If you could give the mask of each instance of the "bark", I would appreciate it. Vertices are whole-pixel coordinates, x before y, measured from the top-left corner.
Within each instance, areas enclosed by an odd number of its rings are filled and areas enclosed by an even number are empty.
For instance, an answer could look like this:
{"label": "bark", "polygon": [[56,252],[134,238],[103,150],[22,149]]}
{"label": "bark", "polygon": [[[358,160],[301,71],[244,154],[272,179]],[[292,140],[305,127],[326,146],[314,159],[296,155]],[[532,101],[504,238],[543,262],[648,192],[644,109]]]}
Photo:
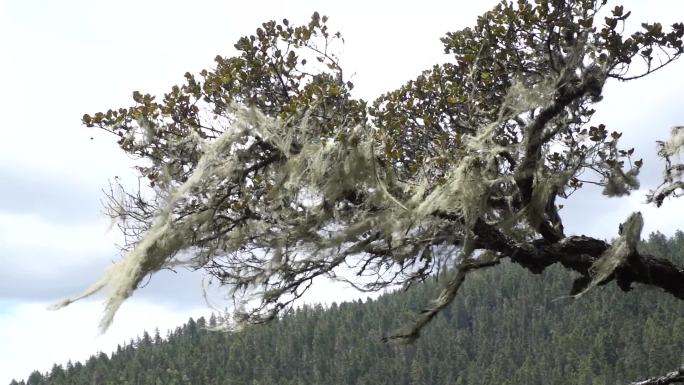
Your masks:
{"label": "bark", "polygon": [[[605,241],[585,236],[572,236],[564,238],[556,243],[541,239],[521,244],[516,244],[510,240],[497,229],[481,221],[476,225],[475,232],[479,238],[478,243],[479,247],[499,252],[512,261],[526,268],[537,275],[541,273],[549,266],[560,262],[564,267],[580,273],[582,277],[578,279],[577,287],[581,287],[581,280],[586,280],[589,275],[589,269],[598,258],[609,248],[610,244]],[[604,283],[614,280],[623,291],[628,291],[632,289],[632,283],[638,283],[658,287],[679,299],[684,299],[684,268],[678,266],[666,259],[651,255],[634,252],[624,264],[617,268],[612,277]]]}
{"label": "bark", "polygon": [[659,377],[654,377],[646,380],[633,382],[628,385],[665,385],[684,382],[684,365],[677,370],[671,372]]}

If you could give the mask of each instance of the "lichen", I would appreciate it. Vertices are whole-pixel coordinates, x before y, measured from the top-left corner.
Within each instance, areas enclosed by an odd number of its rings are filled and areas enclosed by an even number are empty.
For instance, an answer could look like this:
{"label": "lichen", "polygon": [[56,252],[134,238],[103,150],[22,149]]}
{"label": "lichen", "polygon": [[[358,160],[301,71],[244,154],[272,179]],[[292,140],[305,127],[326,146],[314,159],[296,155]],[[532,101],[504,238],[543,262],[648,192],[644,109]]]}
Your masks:
{"label": "lichen", "polygon": [[[504,146],[494,140],[501,126],[510,120],[525,121],[525,113],[552,103],[557,77],[528,84],[516,80],[509,91],[496,121],[480,126],[472,135],[463,135],[459,161],[452,164],[440,184],[423,177],[408,181],[397,179],[391,168],[378,164],[376,155],[382,152],[373,127],[366,125],[339,128],[333,137],[319,137],[316,121],[305,112],[287,120],[270,118],[254,108],[233,106],[232,125],[216,139],[205,139],[193,131],[169,145],[188,149],[201,155],[190,177],[182,184],[161,183],[157,189],[166,198],[146,233],[128,254],[107,270],[104,276],[79,296],[65,300],[56,306],[61,307],[105,288],[110,289],[101,326],[103,331],[110,325],[117,310],[147,276],[173,263],[177,253],[195,246],[193,239],[211,231],[215,213],[211,208],[219,206],[227,185],[242,188],[256,181],[244,179],[244,172],[255,160],[246,148],[257,140],[267,143],[279,152],[278,161],[263,171],[271,185],[265,198],[254,209],[257,214],[205,244],[192,250],[196,255],[186,262],[200,268],[215,258],[228,257],[232,271],[223,278],[222,284],[232,285],[233,293],[258,293],[265,312],[271,316],[279,307],[278,299],[284,295],[297,296],[297,287],[287,286],[310,279],[309,275],[329,272],[341,265],[347,257],[362,255],[374,241],[373,234],[391,248],[393,260],[399,265],[426,249],[415,240],[429,239],[441,231],[442,222],[436,212],[463,219],[452,223],[453,243],[464,245],[460,261],[469,258],[474,249],[473,228],[480,217],[502,222],[519,219],[520,213],[492,209],[487,201],[494,196],[510,201],[516,192],[513,175],[501,171],[497,163],[501,152],[506,151],[516,158],[522,157],[527,145],[525,141]],[[535,224],[543,218],[545,204],[567,181],[569,174],[550,177],[542,171],[544,164],[540,162],[530,169],[516,171],[536,176],[531,203],[526,209],[528,222]],[[364,199],[351,208],[338,205],[350,191],[359,193]],[[186,212],[182,217],[175,214],[195,198],[208,209]],[[140,135],[149,135],[151,127],[145,126]],[[171,181],[170,175],[160,175],[159,180]]]}
{"label": "lichen", "polygon": [[594,287],[602,283],[608,279],[614,274],[615,270],[625,263],[629,256],[634,254],[641,236],[641,232],[643,228],[643,218],[640,212],[635,212],[630,215],[625,222],[621,225],[620,236],[592,265],[590,269],[591,280],[587,286],[579,293],[573,297],[577,298],[581,297]]}
{"label": "lichen", "polygon": [[613,166],[611,170],[610,174],[606,181],[602,194],[611,197],[617,197],[631,194],[630,191],[638,189],[641,186],[637,178],[639,170],[638,168],[634,168],[627,172],[625,172],[617,166]]}
{"label": "lichen", "polygon": [[671,133],[670,139],[664,143],[663,148],[663,153],[671,157],[679,154],[684,148],[684,126],[676,126],[672,128]]}

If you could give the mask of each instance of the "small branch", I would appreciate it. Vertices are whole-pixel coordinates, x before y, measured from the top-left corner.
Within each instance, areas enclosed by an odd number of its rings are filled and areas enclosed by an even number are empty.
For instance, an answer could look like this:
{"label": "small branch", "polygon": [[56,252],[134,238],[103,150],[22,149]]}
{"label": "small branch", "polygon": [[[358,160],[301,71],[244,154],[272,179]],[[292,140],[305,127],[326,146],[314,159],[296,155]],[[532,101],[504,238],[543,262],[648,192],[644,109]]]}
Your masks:
{"label": "small branch", "polygon": [[648,203],[655,203],[657,207],[661,206],[666,198],[670,196],[674,197],[678,197],[679,195],[676,190],[684,190],[684,182],[680,181],[676,181],[668,185],[661,186],[654,192],[648,195]]}
{"label": "small branch", "polygon": [[678,370],[668,373],[663,376],[658,377],[654,377],[646,380],[635,382],[630,383],[629,385],[665,385],[677,383],[684,383],[684,364]]}
{"label": "small branch", "polygon": [[398,333],[387,337],[382,338],[383,343],[392,340],[399,340],[403,342],[411,343],[417,339],[420,335],[421,330],[440,312],[452,302],[456,296],[468,273],[472,271],[496,265],[499,263],[499,258],[497,258],[480,261],[467,260],[460,263],[455,272],[432,306],[422,311],[418,317],[418,319],[411,324],[407,331]]}

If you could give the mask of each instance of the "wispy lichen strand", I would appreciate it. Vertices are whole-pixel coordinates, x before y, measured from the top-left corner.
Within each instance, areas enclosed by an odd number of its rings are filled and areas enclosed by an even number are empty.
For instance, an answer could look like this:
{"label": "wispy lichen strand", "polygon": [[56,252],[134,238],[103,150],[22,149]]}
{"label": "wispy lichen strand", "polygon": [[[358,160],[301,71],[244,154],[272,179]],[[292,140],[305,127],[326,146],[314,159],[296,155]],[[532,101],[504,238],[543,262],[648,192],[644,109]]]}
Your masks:
{"label": "wispy lichen strand", "polygon": [[[292,266],[282,264],[283,258],[296,258],[289,262],[306,270],[308,263],[312,266],[311,272],[327,273],[342,263],[349,254],[360,255],[378,244],[371,239],[375,234],[391,243],[392,250],[412,253],[415,248],[412,238],[438,233],[442,223],[433,214],[443,212],[463,219],[461,225],[453,229],[453,243],[460,235],[467,235],[477,219],[487,212],[487,198],[514,193],[501,188],[511,184],[510,177],[502,176],[494,163],[502,148],[491,140],[500,121],[490,123],[478,130],[476,135],[463,138],[462,160],[448,172],[444,181],[435,187],[426,178],[409,184],[394,178],[391,169],[380,165],[374,155],[382,145],[375,141],[372,127],[358,126],[340,129],[337,138],[315,139],[306,112],[299,121],[273,119],[254,109],[235,107],[234,125],[213,141],[194,136],[192,140],[180,138],[177,146],[189,146],[202,154],[188,181],[166,193],[168,197],[146,234],[124,258],[110,268],[103,278],[76,299],[89,295],[105,287],[110,289],[106,312],[101,325],[106,330],[122,302],[129,297],[147,275],[164,268],[178,252],[196,245],[193,240],[211,231],[211,225],[223,195],[216,193],[227,186],[255,183],[255,177],[245,178],[245,171],[253,164],[247,145],[258,140],[276,148],[278,160],[263,171],[272,184],[251,217],[245,218],[240,225],[204,245],[189,263],[202,266],[218,256],[233,255],[232,264],[242,263],[224,283],[243,288],[257,289],[270,300],[286,293],[291,283],[309,279],[307,274],[291,275]],[[503,107],[502,121],[536,107],[540,100],[539,91],[516,86],[507,100],[515,101]],[[206,209],[183,216],[178,216],[179,208],[190,203],[199,191]],[[344,208],[345,193],[361,196],[353,209]],[[510,146],[504,150],[515,153],[523,148],[519,146]],[[59,306],[66,305],[75,299],[68,299]],[[543,97],[549,98],[546,85]]]}
{"label": "wispy lichen strand", "polygon": [[[556,198],[567,198],[585,183],[601,185],[608,196],[622,196],[636,189],[642,160],[632,161],[633,149],[619,149],[620,133],[589,123],[606,81],[611,78],[626,80],[644,76],[681,56],[684,25],[676,24],[666,33],[658,23],[641,25],[646,31],[623,37],[620,31],[630,13],[617,6],[601,26],[594,24],[601,5],[592,1],[548,2],[503,2],[477,20],[475,28],[447,34],[443,41],[454,62],[435,66],[397,90],[379,97],[371,106],[350,97],[353,84],[345,79],[337,57],[329,50],[341,35],[329,33],[325,18],[315,13],[308,25],[293,27],[288,21],[264,23],[255,35],[238,40],[239,57],[217,57],[215,70],[201,72],[202,81],[186,73],[187,83],[165,95],[163,101],[134,92],[135,107],[84,116],[83,121],[118,135],[121,149],[144,160],[137,170],[149,180],[155,196],[152,200],[128,192],[119,203],[112,191],[111,212],[126,236],[126,255],[78,299],[109,286],[110,296],[102,326],[106,329],[119,306],[148,274],[182,262],[205,270],[213,281],[228,288],[238,304],[238,319],[259,323],[273,317],[302,295],[317,277],[356,277],[348,280],[363,290],[378,290],[394,285],[409,285],[444,270],[464,273],[481,267],[479,249],[493,253],[493,262],[505,256],[537,273],[558,259],[598,284],[610,279],[624,262],[624,248],[611,249],[609,258],[600,257],[609,246],[597,240],[565,236]],[[646,263],[618,281],[622,288],[635,281],[651,283],[647,265],[659,272],[661,286],[679,297],[678,272],[668,264]],[[450,279],[432,314],[447,305],[458,289],[460,279]],[[681,145],[681,136],[674,135],[662,151],[666,159]],[[680,167],[668,165],[668,178],[673,180]],[[646,67],[629,66],[642,57]],[[679,180],[661,191],[667,195]],[[554,248],[560,248],[566,253],[555,257]],[[175,254],[191,255],[180,262]],[[581,259],[589,251],[592,259]]]}

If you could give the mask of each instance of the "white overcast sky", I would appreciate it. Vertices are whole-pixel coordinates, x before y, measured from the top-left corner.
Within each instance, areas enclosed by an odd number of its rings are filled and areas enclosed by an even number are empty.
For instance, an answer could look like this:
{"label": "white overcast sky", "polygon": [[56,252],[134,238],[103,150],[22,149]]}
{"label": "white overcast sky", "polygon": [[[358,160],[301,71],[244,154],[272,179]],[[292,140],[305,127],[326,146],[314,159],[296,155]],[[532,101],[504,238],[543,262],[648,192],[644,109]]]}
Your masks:
{"label": "white overcast sky", "polygon": [[[89,285],[118,255],[114,245],[119,235],[107,232],[108,222],[101,213],[101,190],[115,174],[130,182],[135,180],[131,161],[118,150],[113,137],[79,125],[82,114],[130,105],[133,89],[160,95],[182,79],[185,71],[197,72],[212,65],[215,54],[231,55],[233,43],[242,35],[250,34],[265,20],[286,18],[303,24],[315,10],[330,16],[331,27],[341,30],[346,40],[342,60],[347,74],[354,73],[355,95],[369,100],[402,84],[433,64],[446,61],[439,38],[444,34],[473,24],[477,16],[497,2],[491,1],[311,1],[290,2],[267,0],[244,2],[209,0],[181,1],[156,0],[0,0],[0,113],[2,117],[0,143],[0,385],[28,376],[31,370],[48,371],[53,363],[84,359],[98,351],[111,352],[118,344],[156,327],[164,331],[209,311],[201,297],[200,274],[162,272],[123,306],[108,334],[98,337],[97,322],[102,310],[101,299],[84,301],[57,312],[46,311],[48,305]],[[671,126],[684,124],[684,60],[646,79],[626,84],[608,84],[597,118],[611,129],[623,130],[625,144],[636,146],[647,161],[641,191],[628,198],[607,201],[592,191],[583,192],[563,210],[568,232],[614,237],[618,223],[635,209],[644,212],[647,232],[658,229],[669,235],[682,226],[683,202],[667,202],[661,211],[643,206],[643,193],[657,184],[661,165],[655,158],[655,140],[665,138]],[[680,0],[639,1],[629,0],[622,2],[633,11],[632,21],[661,21],[668,24],[684,20],[684,3]],[[352,295],[323,285],[309,300],[339,300]]]}

